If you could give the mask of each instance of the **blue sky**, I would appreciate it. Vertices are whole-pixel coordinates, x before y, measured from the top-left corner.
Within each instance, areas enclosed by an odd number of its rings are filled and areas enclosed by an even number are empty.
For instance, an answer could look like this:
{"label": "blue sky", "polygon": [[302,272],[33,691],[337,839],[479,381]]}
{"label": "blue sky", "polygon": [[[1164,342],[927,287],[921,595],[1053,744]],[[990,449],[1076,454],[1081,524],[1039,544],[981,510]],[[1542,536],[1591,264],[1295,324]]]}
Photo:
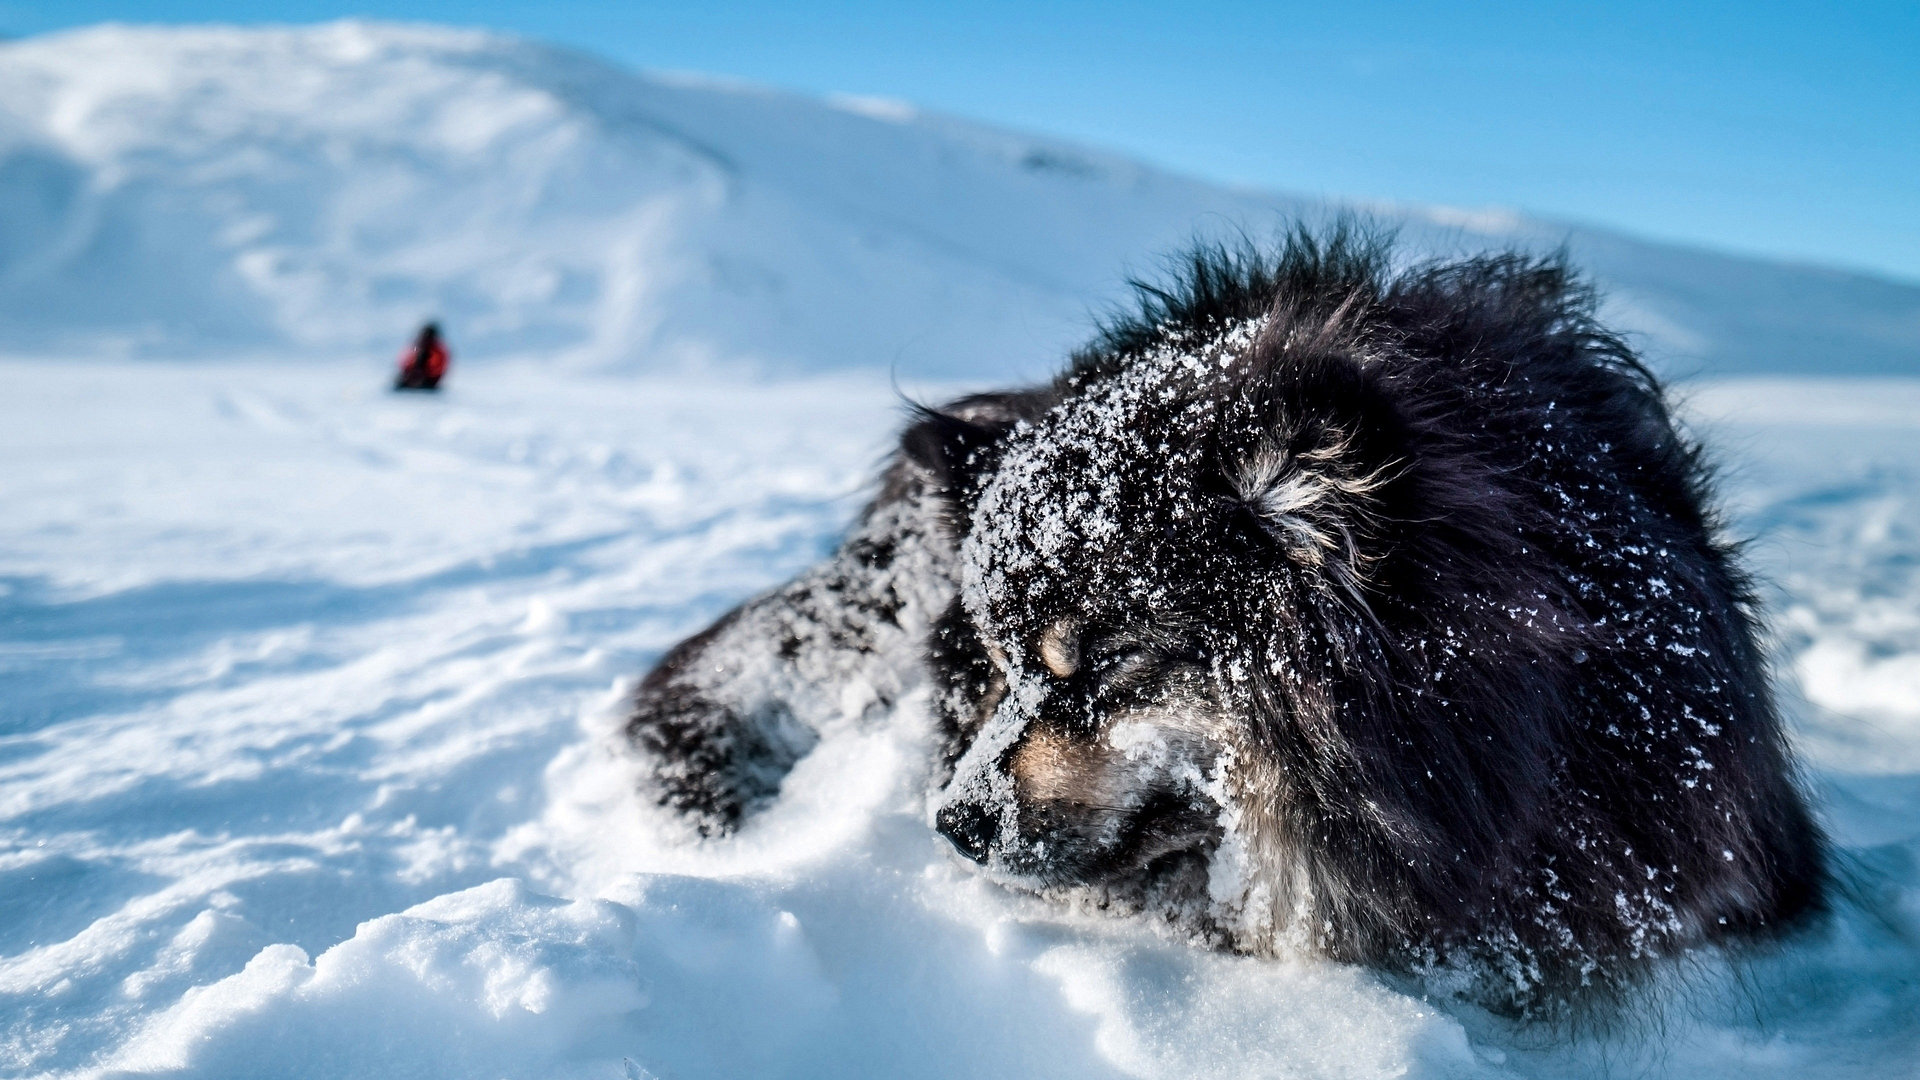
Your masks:
{"label": "blue sky", "polygon": [[1335,3],[978,2],[960,6],[893,2],[653,4],[560,0],[453,3],[442,0],[255,0],[0,0],[0,33],[24,35],[109,19],[148,22],[302,22],[351,15],[487,26],[587,48],[636,66],[723,73],[805,91],[869,94],[1110,147],[1195,175],[1307,194],[1521,208],[1538,214],[1779,258],[1836,264],[1920,282],[1920,3],[1620,3],[1607,5]]}

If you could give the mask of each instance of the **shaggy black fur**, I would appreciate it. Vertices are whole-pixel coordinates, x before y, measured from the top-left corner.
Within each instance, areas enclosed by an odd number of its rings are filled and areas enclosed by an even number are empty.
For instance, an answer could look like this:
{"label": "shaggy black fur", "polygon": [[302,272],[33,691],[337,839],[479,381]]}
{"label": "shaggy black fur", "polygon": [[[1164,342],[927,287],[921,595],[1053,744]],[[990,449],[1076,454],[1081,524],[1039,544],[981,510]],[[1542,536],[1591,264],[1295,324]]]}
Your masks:
{"label": "shaggy black fur", "polygon": [[[726,829],[833,718],[784,705],[788,693],[684,676],[756,645],[771,612],[837,604],[838,620],[886,627],[891,646],[839,640],[762,665],[778,687],[873,676],[876,655],[931,672],[947,744],[932,815],[954,846],[1003,880],[1054,894],[1165,914],[1207,940],[1261,954],[1294,947],[1423,977],[1503,1009],[1537,1012],[1617,996],[1664,955],[1778,933],[1823,905],[1824,842],[1801,797],[1771,697],[1750,585],[1715,522],[1701,453],[1675,429],[1660,387],[1623,341],[1596,323],[1594,294],[1561,261],[1506,253],[1395,272],[1386,245],[1342,229],[1321,237],[1298,231],[1276,252],[1202,248],[1172,287],[1143,289],[1140,313],[1111,321],[1050,387],[971,399],[917,418],[881,498],[837,559],[678,648],[643,686],[629,734],[654,753],[658,798]],[[861,552],[886,539],[889,567]]]}

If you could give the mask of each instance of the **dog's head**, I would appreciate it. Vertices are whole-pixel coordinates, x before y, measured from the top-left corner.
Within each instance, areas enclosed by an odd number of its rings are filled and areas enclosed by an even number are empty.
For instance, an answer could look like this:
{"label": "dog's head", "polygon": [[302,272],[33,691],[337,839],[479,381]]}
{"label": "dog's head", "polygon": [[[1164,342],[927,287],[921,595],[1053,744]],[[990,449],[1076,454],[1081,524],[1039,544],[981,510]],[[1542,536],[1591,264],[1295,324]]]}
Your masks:
{"label": "dog's head", "polygon": [[988,428],[948,425],[962,450],[921,460],[971,473],[942,480],[945,491],[964,493],[960,598],[935,630],[932,658],[951,739],[952,777],[934,799],[934,823],[958,850],[1004,877],[1041,888],[1131,881],[1172,859],[1209,853],[1247,808],[1245,765],[1278,757],[1261,716],[1279,706],[1269,689],[1327,653],[1318,628],[1331,610],[1364,619],[1366,580],[1377,553],[1377,513],[1403,451],[1397,420],[1351,351],[1285,349],[1250,326],[1136,359],[1117,373],[1078,387],[1041,416]]}

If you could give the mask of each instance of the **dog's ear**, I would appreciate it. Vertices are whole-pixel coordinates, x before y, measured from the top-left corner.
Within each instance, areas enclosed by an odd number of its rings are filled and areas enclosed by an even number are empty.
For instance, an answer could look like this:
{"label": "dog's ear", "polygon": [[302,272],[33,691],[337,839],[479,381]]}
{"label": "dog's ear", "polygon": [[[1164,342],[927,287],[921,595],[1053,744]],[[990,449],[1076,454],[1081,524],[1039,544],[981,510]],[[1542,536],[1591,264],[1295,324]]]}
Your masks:
{"label": "dog's ear", "polygon": [[983,395],[962,399],[938,408],[915,406],[912,422],[901,437],[902,456],[916,466],[945,505],[949,519],[957,534],[967,530],[972,504],[997,465],[1003,440],[1019,422],[1043,411],[1047,403],[1039,393]]}
{"label": "dog's ear", "polygon": [[1362,582],[1378,556],[1382,531],[1399,519],[1409,452],[1404,425],[1388,398],[1371,385],[1361,369],[1340,357],[1292,366],[1270,384],[1247,396],[1241,415],[1225,429],[1231,434],[1218,452],[1225,467],[1226,486],[1240,519],[1254,527],[1251,531],[1299,566],[1326,573],[1343,582]]}
{"label": "dog's ear", "polygon": [[1341,459],[1351,452],[1344,440],[1301,453],[1270,445],[1261,447],[1230,470],[1229,482],[1242,510],[1261,532],[1295,562],[1316,569],[1332,569],[1347,576],[1358,577],[1365,558],[1360,541],[1374,515],[1371,497],[1391,477],[1386,469],[1368,471],[1360,463]]}

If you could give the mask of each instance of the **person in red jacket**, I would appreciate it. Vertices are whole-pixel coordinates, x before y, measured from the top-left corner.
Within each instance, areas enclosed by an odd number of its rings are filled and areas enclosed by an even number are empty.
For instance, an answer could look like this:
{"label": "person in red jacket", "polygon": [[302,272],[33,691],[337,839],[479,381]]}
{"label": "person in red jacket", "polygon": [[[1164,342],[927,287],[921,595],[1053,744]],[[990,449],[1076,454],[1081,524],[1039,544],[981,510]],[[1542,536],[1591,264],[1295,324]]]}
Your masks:
{"label": "person in red jacket", "polygon": [[449,352],[441,340],[437,323],[429,322],[421,329],[414,342],[400,354],[398,374],[395,383],[395,390],[435,390],[448,369],[450,358]]}

